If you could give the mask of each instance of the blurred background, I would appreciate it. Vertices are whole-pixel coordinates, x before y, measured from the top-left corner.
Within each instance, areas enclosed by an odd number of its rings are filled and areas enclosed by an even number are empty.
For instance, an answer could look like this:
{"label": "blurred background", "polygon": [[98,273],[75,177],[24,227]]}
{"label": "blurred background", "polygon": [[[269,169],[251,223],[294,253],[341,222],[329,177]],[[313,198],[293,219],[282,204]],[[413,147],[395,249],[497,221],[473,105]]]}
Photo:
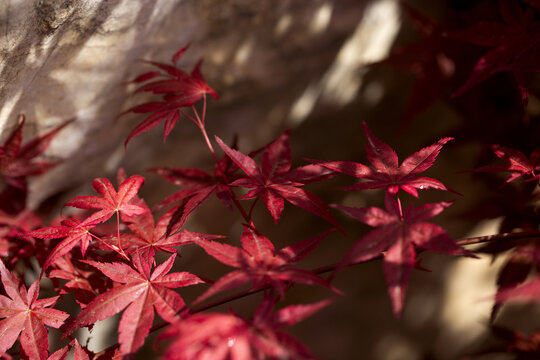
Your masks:
{"label": "blurred background", "polygon": [[[151,206],[178,189],[146,169],[156,166],[212,168],[213,162],[197,129],[183,118],[163,144],[161,126],[134,138],[124,150],[126,134],[144,117],[116,115],[149,97],[133,94],[134,87],[125,83],[149,68],[140,59],[168,62],[178,49],[191,42],[191,46],[179,62],[187,70],[203,57],[202,73],[221,98],[209,101],[207,116],[208,132],[230,142],[237,133],[241,152],[248,152],[269,142],[290,128],[294,167],[306,164],[300,159],[345,160],[367,163],[361,121],[366,121],[375,134],[395,149],[401,159],[445,136],[456,137],[444,149],[428,176],[441,180],[462,195],[427,190],[421,201],[430,202],[456,200],[450,208],[434,220],[456,238],[494,234],[505,224],[505,232],[536,225],[536,217],[520,185],[498,188],[505,178],[497,176],[482,177],[460,172],[493,162],[494,156],[486,145],[493,143],[520,149],[527,154],[538,145],[540,107],[534,73],[527,73],[531,95],[527,104],[523,103],[512,71],[501,72],[456,96],[451,96],[467,81],[477,60],[489,50],[440,33],[463,30],[481,19],[502,21],[497,2],[450,0],[439,1],[355,0],[283,0],[261,1],[237,0],[40,0],[0,1],[0,130],[4,140],[16,125],[17,114],[26,113],[25,139],[44,132],[69,119],[76,118],[54,141],[46,156],[65,160],[60,166],[33,181],[28,205],[44,216],[55,216],[66,199],[83,193],[89,195],[91,179],[104,176],[113,179],[118,168],[147,177],[141,194]],[[355,266],[338,275],[334,284],[348,295],[339,297],[326,289],[295,285],[283,304],[314,302],[331,296],[334,304],[289,330],[323,359],[368,359],[372,360],[457,359],[488,348],[493,337],[488,326],[498,267],[505,256],[460,259],[424,252],[421,264],[433,272],[413,271],[401,321],[393,318],[380,260]],[[259,230],[279,247],[320,234],[330,227],[311,214],[287,205],[278,227],[261,205],[255,211]],[[300,265],[310,269],[336,262],[369,229],[336,211],[335,215],[349,235],[332,234]],[[186,225],[187,230],[228,235],[232,243],[238,242],[242,220],[213,198],[196,212]],[[353,179],[342,176],[307,187],[327,202],[356,206],[382,206],[383,192],[344,192],[337,189],[354,183]],[[201,250],[186,246],[178,267],[214,279],[227,268],[204,256]],[[539,314],[540,307],[529,305],[525,307],[505,306],[498,317],[499,324],[529,332],[536,329],[530,319]],[[89,347],[97,352],[114,340],[114,324],[92,334]],[[230,306],[238,313],[249,316],[261,298],[257,295],[215,309],[226,312]],[[187,299],[194,299],[202,289],[181,289]],[[149,345],[140,358],[149,358],[154,351]],[[420,204],[410,196],[405,201]]]}

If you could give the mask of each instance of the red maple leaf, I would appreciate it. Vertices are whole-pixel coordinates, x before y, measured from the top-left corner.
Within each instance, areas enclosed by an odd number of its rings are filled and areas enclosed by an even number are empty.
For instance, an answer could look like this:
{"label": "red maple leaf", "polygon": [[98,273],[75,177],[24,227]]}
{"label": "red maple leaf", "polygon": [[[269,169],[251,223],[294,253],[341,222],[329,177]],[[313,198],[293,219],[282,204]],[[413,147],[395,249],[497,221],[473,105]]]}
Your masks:
{"label": "red maple leaf", "polygon": [[34,282],[28,290],[15,276],[6,269],[4,264],[0,259],[0,273],[5,292],[9,297],[0,294],[0,318],[6,318],[0,321],[0,355],[4,355],[18,339],[25,354],[31,359],[47,359],[49,346],[48,335],[45,325],[56,328],[60,327],[68,317],[67,313],[49,307],[54,305],[59,297],[55,297],[38,300],[39,290],[39,279]]}
{"label": "red maple leaf", "polygon": [[88,260],[83,262],[91,265],[101,271],[105,276],[122,285],[117,286],[98,296],[84,308],[75,320],[66,326],[64,337],[68,335],[78,328],[93,324],[98,321],[106,319],[126,308],[119,323],[119,335],[120,351],[125,355],[134,353],[143,344],[152,324],[154,317],[154,309],[165,321],[172,322],[178,320],[181,315],[187,312],[186,306],[181,296],[170,289],[202,283],[203,281],[196,276],[187,272],[179,272],[167,274],[172,268],[176,255],[172,255],[152,272],[149,264],[138,252],[132,256],[134,268],[124,263],[104,263]]}
{"label": "red maple leaf", "polygon": [[395,48],[387,58],[372,65],[389,64],[401,70],[413,73],[415,77],[402,121],[402,125],[407,125],[413,117],[425,109],[447,92],[454,79],[456,58],[461,49],[457,49],[455,42],[443,36],[443,30],[438,23],[417,11],[403,2],[399,2],[402,8],[411,20],[414,27],[423,38],[419,41]]}
{"label": "red maple leaf", "polygon": [[164,208],[171,204],[182,200],[188,197],[193,196],[202,198],[206,198],[213,192],[217,190],[220,185],[217,179],[205,171],[195,168],[177,168],[157,167],[149,170],[161,176],[165,179],[178,186],[182,186],[182,190],[172,194],[158,204],[154,209],[159,210]]}
{"label": "red maple leaf", "polygon": [[518,355],[518,359],[537,359],[540,355],[540,331],[534,331],[527,335],[528,334],[518,331],[513,331],[499,328],[495,332],[498,337],[508,341],[505,345],[505,352],[516,354]]}
{"label": "red maple leaf", "polygon": [[511,172],[510,176],[506,179],[505,183],[509,183],[521,177],[526,176],[530,177],[525,181],[531,181],[540,179],[540,146],[530,153],[529,159],[521,152],[517,150],[497,145],[492,145],[491,148],[498,157],[506,162],[506,164],[501,164],[485,166],[472,170],[476,172],[499,172],[497,171]]}
{"label": "red maple leaf", "polygon": [[499,289],[495,295],[495,300],[494,311],[497,311],[499,306],[503,303],[510,302],[536,302],[540,301],[540,277],[536,276],[534,279],[514,287],[511,287]]}
{"label": "red maple leaf", "polygon": [[298,242],[282,249],[276,253],[272,242],[250,226],[244,225],[244,230],[241,238],[242,248],[220,243],[215,241],[197,240],[196,244],[200,246],[211,256],[225,264],[239,269],[225,275],[217,281],[195,301],[200,302],[220,292],[236,288],[250,282],[254,283],[252,288],[261,288],[268,285],[276,289],[282,298],[284,297],[286,289],[289,283],[318,284],[339,292],[325,280],[310,271],[290,267],[301,260],[317,247],[320,242],[327,236],[329,231],[317,237]]}
{"label": "red maple leaf", "polygon": [[403,211],[401,207],[401,203],[390,195],[386,193],[385,202],[386,210],[376,207],[357,208],[339,205],[332,205],[336,208],[342,210],[361,222],[376,228],[357,241],[344,257],[340,264],[340,268],[353,263],[364,262],[381,255],[385,250],[383,267],[390,297],[392,301],[394,314],[399,317],[402,311],[408,280],[412,269],[415,265],[416,254],[415,247],[447,254],[472,256],[472,254],[458,246],[452,238],[441,227],[425,221],[443,212],[442,211],[452,203],[445,202],[425,204],[415,209],[412,205]]}
{"label": "red maple leaf", "polygon": [[309,165],[291,170],[291,155],[289,143],[290,132],[288,131],[267,146],[262,156],[261,166],[260,168],[253,158],[227,146],[223,141],[216,136],[216,141],[223,150],[242,171],[248,176],[229,183],[230,186],[241,186],[251,190],[239,199],[252,199],[261,197],[276,223],[278,222],[284,208],[284,199],[292,204],[325,219],[339,229],[342,229],[331,214],[326,204],[312,193],[299,187],[306,184],[333,176],[324,167],[317,165]]}
{"label": "red maple leaf", "polygon": [[[235,174],[238,168],[231,158],[225,155],[217,161],[214,167],[213,175],[203,170],[196,168],[178,168],[158,167],[148,170],[161,176],[168,181],[183,188],[181,190],[169,196],[155,207],[156,211],[176,202],[181,201],[187,197],[192,196],[196,198],[205,199],[214,192],[220,201],[225,204],[228,208],[232,209],[233,200],[227,183],[233,181],[239,177]],[[231,147],[236,150],[237,144],[237,140],[235,139]],[[249,154],[253,156],[262,150],[259,149]]]}
{"label": "red maple leaf", "polygon": [[[526,243],[509,240],[499,244],[495,242],[488,243],[484,246],[476,250],[478,252],[495,254],[508,253],[508,256],[504,264],[498,271],[496,284],[498,293],[507,289],[515,288],[526,281],[530,273],[538,268],[540,264],[540,245],[534,237],[531,241]],[[492,309],[491,318],[493,320],[499,312],[500,304],[495,303]]]}
{"label": "red maple leaf", "polygon": [[41,174],[58,164],[59,163],[46,160],[37,160],[36,158],[44,152],[49,146],[54,137],[66,126],[74,120],[71,120],[33,139],[22,146],[22,131],[25,121],[25,116],[21,115],[18,125],[13,131],[0,150],[0,171],[9,185],[19,188],[26,189],[26,177]]}
{"label": "red maple leaf", "polygon": [[[222,158],[217,160],[214,167],[213,174],[197,168],[178,168],[158,167],[148,170],[156,173],[175,185],[183,187],[181,190],[169,196],[153,208],[156,210],[160,210],[175,202],[186,202],[184,207],[193,211],[214,192],[218,199],[231,210],[233,210],[234,194],[228,184],[241,177],[237,172],[240,168],[225,154]],[[248,156],[253,157],[263,151],[267,147],[265,146],[248,153]],[[236,136],[231,146],[232,149],[237,149],[237,140]]]}
{"label": "red maple leaf", "polygon": [[528,98],[531,73],[540,71],[538,60],[540,53],[540,22],[534,19],[534,8],[530,6],[524,11],[517,1],[499,0],[499,8],[502,21],[481,21],[464,30],[449,32],[447,36],[484,47],[492,48],[478,60],[469,79],[453,94],[457,97],[495,74],[511,70],[518,84],[522,99],[526,103]]}
{"label": "red maple leaf", "polygon": [[184,232],[176,232],[176,228],[169,228],[170,222],[177,209],[173,208],[168,211],[155,223],[152,215],[150,212],[124,219],[124,222],[134,234],[121,234],[120,238],[124,248],[127,253],[140,252],[143,258],[154,264],[155,251],[171,253],[178,253],[174,247],[191,243],[201,239],[209,240],[213,239],[222,238],[223,236],[190,232],[184,229]]}
{"label": "red maple leaf", "polygon": [[73,218],[63,219],[60,226],[46,227],[29,232],[25,235],[42,239],[49,239],[66,238],[59,243],[58,243],[48,255],[43,266],[43,271],[45,271],[50,265],[55,263],[58,259],[73,249],[76,245],[80,245],[81,253],[84,256],[92,239],[90,231],[96,224],[87,224]]}
{"label": "red maple leaf", "polygon": [[306,305],[292,305],[273,312],[274,300],[266,297],[256,311],[253,319],[245,319],[233,313],[229,314],[197,314],[174,324],[160,336],[162,340],[173,339],[164,357],[169,360],[208,359],[216,360],[237,359],[316,359],[305,346],[292,336],[282,331],[281,328],[292,325],[315,313],[329,304],[328,300]]}
{"label": "red maple leaf", "polygon": [[533,331],[528,334],[520,331],[517,331],[495,325],[491,325],[489,329],[492,334],[498,341],[494,344],[490,340],[490,344],[472,353],[468,353],[474,357],[482,358],[481,357],[487,358],[486,355],[490,355],[501,354],[501,353],[512,354],[514,360],[534,360],[540,358],[540,330]]}
{"label": "red maple leaf", "polygon": [[101,178],[95,179],[92,183],[94,190],[102,196],[78,196],[68,201],[64,206],[74,207],[84,209],[101,209],[83,221],[83,225],[95,224],[106,221],[115,214],[121,213],[124,216],[128,216],[139,215],[147,212],[147,209],[139,205],[129,203],[136,195],[139,189],[142,185],[144,181],[143,177],[139,175],[134,175],[121,183],[117,193],[109,180],[105,178]]}
{"label": "red maple leaf", "polygon": [[0,209],[0,256],[10,257],[13,262],[36,255],[41,260],[40,252],[45,244],[37,244],[27,233],[31,230],[41,226],[41,219],[35,215],[31,210],[24,210],[14,215],[5,212]]}
{"label": "red maple leaf", "polygon": [[[108,284],[98,277],[95,269],[88,266],[73,258],[72,254],[68,253],[66,256],[60,257],[54,262],[54,269],[50,271],[49,276],[59,294],[64,294],[73,293],[78,304],[83,308],[92,300],[96,297],[98,293],[106,290]],[[58,281],[53,279],[62,279],[67,281],[62,286],[58,285]],[[77,266],[72,262],[76,261]]]}
{"label": "red maple leaf", "polygon": [[218,97],[216,92],[208,86],[200,71],[201,62],[200,60],[189,74],[178,68],[175,64],[187,49],[189,45],[176,52],[172,60],[173,65],[150,61],[145,62],[157,68],[158,71],[152,71],[144,73],[135,78],[132,82],[138,84],[148,82],[140,87],[135,92],[150,92],[154,94],[162,95],[163,101],[153,101],[132,107],[121,114],[119,116],[129,113],[152,113],[147,117],[132,130],[128,136],[125,143],[126,146],[132,138],[156,126],[161,122],[165,121],[164,130],[164,142],[180,118],[181,114],[185,114],[181,109],[186,107],[189,108],[209,94],[217,99]]}
{"label": "red maple leaf", "polygon": [[66,359],[68,355],[70,350],[70,345],[73,350],[73,360],[90,360],[89,354],[90,352],[86,349],[82,347],[75,338],[71,343],[58,350],[49,356],[46,360],[62,360]]}
{"label": "red maple leaf", "polygon": [[368,180],[344,189],[347,190],[386,189],[389,194],[397,194],[400,188],[418,198],[418,189],[426,189],[430,188],[449,191],[447,187],[438,180],[427,177],[422,177],[418,175],[432,166],[444,144],[453,139],[449,137],[441,139],[432,145],[422,149],[408,157],[399,166],[397,155],[391,147],[374,136],[365,122],[362,123],[368,142],[366,146],[367,158],[373,167],[350,161],[336,161],[332,162],[316,161],[317,163],[334,171],[355,177]]}
{"label": "red maple leaf", "polygon": [[74,349],[74,360],[90,360],[89,353],[88,351],[81,346],[77,340],[78,339],[74,339],[72,343],[73,344],[72,348]]}

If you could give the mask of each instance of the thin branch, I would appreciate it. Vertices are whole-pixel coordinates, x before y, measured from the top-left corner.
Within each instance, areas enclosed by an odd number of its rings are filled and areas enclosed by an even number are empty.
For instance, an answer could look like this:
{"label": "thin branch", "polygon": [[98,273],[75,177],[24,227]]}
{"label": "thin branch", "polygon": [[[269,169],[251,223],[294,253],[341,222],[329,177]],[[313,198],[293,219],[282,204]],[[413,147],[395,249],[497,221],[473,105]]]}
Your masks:
{"label": "thin branch", "polygon": [[540,238],[540,232],[517,232],[513,233],[506,233],[475,237],[467,238],[457,241],[457,244],[462,246],[466,245],[470,245],[484,243],[494,241],[501,241],[514,239],[518,239],[535,238],[535,237]]}
{"label": "thin branch", "polygon": [[[483,236],[466,238],[457,241],[457,244],[462,246],[478,244],[495,241],[503,241],[515,239],[540,238],[540,232],[517,232],[515,233],[506,233]],[[271,288],[271,286],[266,286],[261,288],[246,290],[209,303],[205,305],[196,307],[189,310],[189,314],[191,315],[205,311],[213,308],[266,290]],[[319,275],[333,271],[339,266],[339,263],[329,264],[312,270],[312,272]],[[381,259],[384,254],[382,253],[377,256],[366,261],[352,263],[346,267],[348,267],[364,263],[367,263]],[[152,327],[150,333],[161,329],[170,324],[162,320],[162,322]],[[118,343],[103,350],[96,355],[103,355],[105,352],[114,350],[119,347]]]}

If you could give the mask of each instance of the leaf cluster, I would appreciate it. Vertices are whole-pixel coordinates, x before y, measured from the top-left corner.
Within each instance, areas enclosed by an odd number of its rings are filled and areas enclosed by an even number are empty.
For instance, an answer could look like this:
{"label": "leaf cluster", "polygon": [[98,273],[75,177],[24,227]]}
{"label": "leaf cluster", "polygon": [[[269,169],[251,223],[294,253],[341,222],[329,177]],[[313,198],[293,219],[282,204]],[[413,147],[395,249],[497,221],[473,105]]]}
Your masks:
{"label": "leaf cluster", "polygon": [[[406,308],[409,279],[415,269],[421,270],[419,253],[431,251],[453,256],[474,258],[482,252],[496,256],[507,251],[509,255],[499,273],[490,326],[504,344],[484,351],[514,353],[525,357],[538,355],[538,333],[529,335],[496,326],[499,312],[506,302],[540,300],[539,216],[535,208],[526,222],[514,214],[507,214],[499,233],[488,237],[456,240],[432,219],[446,210],[454,201],[424,202],[426,190],[459,194],[427,173],[437,162],[440,152],[459,136],[442,137],[399,161],[396,149],[376,136],[366,122],[361,122],[365,138],[365,161],[314,159],[294,168],[289,129],[267,144],[250,152],[240,148],[236,139],[230,144],[206,132],[207,96],[218,97],[201,74],[201,60],[188,72],[177,66],[188,45],[175,52],[170,63],[144,61],[152,69],[132,79],[139,92],[153,94],[157,99],[132,107],[121,114],[145,116],[128,134],[125,143],[164,122],[164,141],[182,117],[194,122],[214,161],[213,168],[157,167],[148,170],[180,188],[156,204],[149,204],[138,194],[146,179],[141,175],[128,176],[120,168],[115,186],[108,178],[97,178],[91,183],[95,194],[77,196],[64,203],[64,214],[47,223],[26,206],[29,178],[45,173],[58,163],[44,155],[46,148],[71,120],[23,144],[24,116],[0,148],[0,173],[4,185],[0,195],[0,357],[63,360],[72,352],[75,359],[118,359],[135,357],[151,333],[163,329],[157,340],[164,359],[316,359],[310,348],[284,330],[331,305],[339,296],[352,296],[337,288],[333,280],[350,267],[380,258],[394,317],[400,318]],[[500,19],[480,20],[462,28],[447,27],[405,4],[402,8],[422,37],[420,41],[395,49],[388,59],[372,66],[385,64],[416,73],[416,78],[403,119],[405,125],[445,92],[461,99],[497,73],[510,72],[520,96],[522,108],[535,93],[526,77],[537,70],[540,39],[538,23],[540,4],[536,1],[499,0],[496,9]],[[510,174],[506,181],[497,181],[505,188],[518,189],[532,200],[540,179],[540,149],[537,143],[527,149],[492,144],[493,157],[470,171],[476,176],[502,172]],[[258,206],[277,228],[294,206],[327,226],[327,231],[310,238],[292,239],[286,236],[279,242],[264,234],[255,210]],[[330,204],[310,190],[310,185],[336,177],[351,177],[357,182],[341,191],[378,191],[385,207]],[[213,196],[243,224],[238,240],[228,234],[209,234],[190,231],[190,220]],[[121,313],[117,329],[118,343],[95,354],[76,339],[78,330]],[[319,269],[308,269],[302,263],[330,237],[351,242],[336,263],[321,264]],[[217,260],[228,269],[214,279],[177,268],[189,265],[180,258],[187,246],[200,250],[197,261],[209,266]],[[455,65],[461,62],[460,51],[466,42],[486,49],[464,81],[459,82]],[[327,297],[304,304],[289,305],[289,290],[298,284],[320,287]],[[263,293],[250,316],[237,311],[217,312],[215,307],[255,293]],[[358,238],[350,239],[335,215],[336,210],[371,228]],[[58,348],[49,347],[49,328],[60,329],[63,335]],[[194,302],[185,297],[182,288],[193,285],[199,292]],[[77,311],[66,311],[62,304],[71,298]],[[475,251],[465,249],[465,245],[487,242]],[[46,278],[51,282],[48,294],[40,286]]]}

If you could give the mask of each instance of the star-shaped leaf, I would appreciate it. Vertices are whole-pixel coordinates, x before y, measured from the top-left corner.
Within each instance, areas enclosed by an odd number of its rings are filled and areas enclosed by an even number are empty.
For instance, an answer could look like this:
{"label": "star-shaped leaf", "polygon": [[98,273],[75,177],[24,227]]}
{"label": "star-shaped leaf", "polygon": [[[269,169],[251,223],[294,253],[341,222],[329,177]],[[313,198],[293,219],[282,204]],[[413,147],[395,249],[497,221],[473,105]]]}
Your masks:
{"label": "star-shaped leaf", "polygon": [[176,52],[172,59],[172,65],[150,61],[145,62],[157,68],[157,71],[150,71],[137,76],[132,82],[138,84],[147,83],[138,87],[137,92],[148,92],[162,96],[162,101],[153,101],[132,107],[121,114],[119,116],[129,113],[139,113],[150,114],[130,132],[125,142],[126,147],[132,138],[158,125],[159,123],[164,122],[164,134],[163,136],[164,142],[180,118],[183,112],[182,108],[189,108],[209,94],[217,99],[218,95],[213,89],[208,86],[200,71],[201,62],[200,60],[189,74],[177,67],[176,63],[189,46],[189,45]]}
{"label": "star-shaped leaf", "polygon": [[211,256],[223,263],[239,269],[225,275],[217,281],[202,295],[195,302],[200,302],[220,292],[232,289],[252,282],[254,288],[260,288],[269,285],[276,289],[282,298],[284,296],[288,283],[318,284],[339,292],[326,281],[312,272],[291,267],[313,251],[329,232],[323,234],[317,237],[298,242],[282,249],[276,253],[273,245],[270,240],[251,227],[244,224],[244,230],[241,238],[242,248],[220,243],[215,241],[200,240],[194,241],[200,246]]}
{"label": "star-shaped leaf", "polygon": [[439,98],[449,92],[455,76],[456,58],[462,50],[456,47],[457,42],[443,36],[444,29],[434,20],[422,14],[404,2],[400,2],[400,6],[411,21],[413,26],[422,37],[419,41],[395,48],[387,58],[372,65],[388,64],[398,69],[414,74],[415,80],[409,92],[409,97],[402,121],[402,125],[406,125],[419,113],[426,109]]}
{"label": "star-shaped leaf", "polygon": [[178,253],[174,247],[191,243],[201,239],[210,240],[224,237],[217,235],[213,235],[191,232],[185,230],[177,233],[173,227],[172,232],[168,231],[170,222],[177,209],[173,208],[168,211],[155,223],[152,214],[149,212],[124,219],[124,221],[133,234],[121,234],[121,241],[126,252],[128,253],[139,252],[144,259],[153,264],[154,262],[155,251],[171,253]]}
{"label": "star-shaped leaf", "polygon": [[290,132],[287,131],[276,140],[268,145],[262,156],[261,168],[253,158],[227,146],[222,140],[216,137],[218,144],[239,168],[243,170],[247,177],[238,179],[230,183],[231,186],[240,186],[251,190],[239,199],[252,199],[261,197],[276,223],[278,222],[284,208],[284,199],[292,204],[325,219],[339,229],[342,229],[331,214],[325,203],[313,194],[300,187],[306,184],[333,176],[324,167],[317,165],[310,165],[291,170],[291,155],[289,143]]}
{"label": "star-shaped leaf", "polygon": [[401,203],[390,195],[386,193],[385,202],[386,209],[375,207],[358,208],[339,205],[334,205],[335,208],[342,210],[361,222],[376,228],[357,241],[342,260],[340,264],[340,268],[354,263],[367,261],[381,255],[384,251],[384,272],[393,306],[394,315],[401,316],[408,281],[411,271],[415,264],[416,256],[415,246],[424,249],[452,255],[465,255],[472,256],[472,254],[458,246],[452,238],[441,227],[425,221],[442,212],[450,203],[444,202],[428,204],[415,208],[412,205],[402,212]]}
{"label": "star-shaped leaf", "polygon": [[60,257],[66,254],[77,245],[79,245],[81,249],[81,253],[84,257],[86,251],[92,239],[90,231],[94,226],[94,224],[86,224],[74,218],[70,218],[62,220],[61,225],[43,228],[29,232],[25,235],[42,239],[49,239],[66,238],[57,244],[49,254],[43,266],[43,272]]}
{"label": "star-shaped leaf", "polygon": [[[31,257],[33,252],[37,256],[43,248],[42,244],[36,244],[33,238],[27,236],[28,232],[42,225],[41,219],[30,210],[25,210],[13,215],[0,210],[0,256],[11,257],[13,262],[22,258]],[[37,257],[41,260],[40,256]]]}
{"label": "star-shaped leaf", "polygon": [[105,263],[93,261],[84,261],[99,270],[106,276],[114,281],[121,284],[98,296],[84,308],[77,318],[66,327],[64,336],[69,335],[78,328],[93,324],[98,321],[106,319],[126,308],[119,323],[119,335],[120,351],[125,355],[132,354],[143,344],[152,324],[154,317],[154,310],[166,321],[173,322],[179,319],[181,315],[187,312],[186,306],[181,296],[170,289],[202,283],[203,281],[196,276],[187,272],[179,272],[167,274],[172,268],[176,255],[174,254],[151,272],[149,263],[136,252],[133,256],[134,269],[124,263]]}
{"label": "star-shaped leaf", "polygon": [[12,186],[22,188],[26,188],[25,177],[41,174],[58,164],[57,162],[35,159],[39,156],[47,149],[54,138],[62,129],[74,120],[69,121],[37,137],[23,145],[22,131],[25,123],[25,116],[21,115],[18,125],[13,131],[0,150],[0,171],[5,178],[7,183]]}
{"label": "star-shaped leaf", "polygon": [[84,209],[100,209],[82,222],[84,224],[95,224],[107,221],[112,215],[121,213],[124,216],[130,216],[139,215],[148,211],[140,205],[132,204],[129,202],[136,196],[139,189],[142,185],[144,181],[143,177],[139,175],[134,175],[121,183],[117,193],[109,180],[105,178],[101,178],[95,179],[92,183],[94,190],[102,196],[78,196],[68,201],[65,206],[74,207]]}
{"label": "star-shaped leaf", "polygon": [[[75,259],[70,252],[65,255],[57,259],[53,264],[53,269],[49,271],[49,276],[60,295],[71,293],[74,294],[76,302],[83,308],[95,298],[100,293],[106,290],[110,284],[102,279],[97,270],[86,264],[80,262],[80,259]],[[68,281],[60,284],[54,279],[60,279]]]}
{"label": "star-shaped leaf", "polygon": [[161,336],[161,340],[173,339],[166,353],[166,358],[183,360],[192,359],[210,359],[214,360],[241,359],[285,359],[312,360],[316,359],[306,347],[295,338],[281,330],[281,328],[295,324],[320,310],[329,304],[328,300],[310,304],[290,306],[274,311],[274,300],[267,296],[256,311],[253,319],[245,319],[233,313],[229,314],[197,314],[174,324]]}
{"label": "star-shaped leaf", "polygon": [[537,276],[536,278],[532,280],[515,287],[499,290],[496,295],[495,298],[496,303],[500,303],[509,301],[520,302],[535,302],[540,301],[540,277]]}
{"label": "star-shaped leaf", "polygon": [[496,172],[500,171],[505,172],[511,172],[510,176],[506,179],[506,183],[509,183],[521,177],[525,176],[530,177],[525,181],[532,181],[540,178],[540,147],[536,148],[530,155],[528,158],[521,152],[517,150],[497,145],[492,145],[491,147],[497,157],[498,157],[506,162],[506,164],[501,164],[485,166],[472,170],[476,172]]}
{"label": "star-shaped leaf", "polygon": [[8,296],[0,295],[0,318],[4,318],[0,323],[0,355],[5,354],[18,339],[25,354],[31,359],[47,359],[49,346],[48,335],[45,325],[51,327],[58,328],[62,325],[69,315],[61,311],[49,308],[55,304],[59,297],[48,298],[38,300],[39,290],[39,279],[34,282],[28,290],[15,276],[6,269],[4,264],[0,259],[0,273],[5,291]]}
{"label": "star-shaped leaf", "polygon": [[368,141],[366,148],[368,161],[372,164],[372,168],[360,163],[349,161],[335,161],[331,162],[317,161],[317,163],[334,171],[366,180],[345,189],[350,190],[385,189],[391,194],[396,194],[401,189],[418,198],[418,189],[426,189],[430,188],[449,191],[445,185],[436,179],[418,176],[432,166],[444,144],[453,139],[449,137],[441,139],[434,144],[423,149],[407,157],[399,166],[397,154],[390,146],[374,136],[365,122],[363,122],[364,131]]}
{"label": "star-shaped leaf", "polygon": [[524,11],[517,1],[499,0],[499,8],[502,21],[481,21],[464,30],[449,32],[447,36],[477,45],[492,48],[477,61],[472,73],[464,84],[455,92],[454,96],[460,95],[494,75],[503,71],[512,71],[518,84],[522,99],[526,104],[528,97],[531,73],[540,71],[538,60],[540,53],[540,44],[538,40],[540,33],[540,22],[534,18],[534,7],[528,6]]}

